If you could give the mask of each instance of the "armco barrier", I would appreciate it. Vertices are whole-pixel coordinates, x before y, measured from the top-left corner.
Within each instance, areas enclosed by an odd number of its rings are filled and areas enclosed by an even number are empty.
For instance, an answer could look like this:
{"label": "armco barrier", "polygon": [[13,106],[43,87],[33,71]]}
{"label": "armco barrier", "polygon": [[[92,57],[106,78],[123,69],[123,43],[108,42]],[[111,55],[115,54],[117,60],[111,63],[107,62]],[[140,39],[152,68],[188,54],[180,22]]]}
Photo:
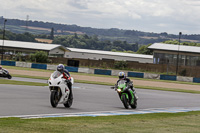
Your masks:
{"label": "armco barrier", "polygon": [[127,76],[128,74],[128,77],[135,77],[140,78],[144,78],[144,73],[132,72],[128,72]]}
{"label": "armco barrier", "polygon": [[171,80],[176,81],[177,77],[176,76],[168,75],[160,75],[160,80]]}
{"label": "armco barrier", "polygon": [[189,82],[193,82],[193,77],[189,77],[177,76],[177,80],[176,78],[177,81]]}
{"label": "armco barrier", "polygon": [[200,78],[193,78],[193,82],[198,83],[200,83]]}
{"label": "armco barrier", "polygon": [[108,75],[111,75],[111,70],[107,70],[99,69],[94,69],[94,74]]}
{"label": "armco barrier", "polygon": [[[119,72],[122,72],[122,70],[112,70],[111,74],[112,73],[111,75],[116,76],[118,76]],[[124,72],[127,76],[127,71],[123,71]]]}
{"label": "armco barrier", "polygon": [[[152,79],[169,80],[178,81],[191,82],[200,83],[200,78],[187,77],[179,76],[163,75],[147,73],[131,72],[124,71],[127,75],[127,76],[131,77],[146,78]],[[10,61],[6,61],[0,60],[0,64],[3,65],[12,66],[23,67],[32,68],[41,69],[56,70],[57,66],[57,65],[38,64],[34,63],[20,62]],[[72,67],[66,66],[65,68],[70,72],[80,72],[92,74],[110,75],[116,76],[122,70],[108,70],[100,69],[88,68],[84,68]]]}
{"label": "armco barrier", "polygon": [[144,74],[144,78],[149,79],[160,79],[160,75],[158,74],[145,73]]}
{"label": "armco barrier", "polygon": [[16,62],[14,61],[1,61],[1,65],[14,66],[16,66]]}
{"label": "armco barrier", "polygon": [[89,68],[78,68],[78,72],[83,73],[89,73]]}
{"label": "armco barrier", "polygon": [[22,67],[31,68],[32,63],[20,62],[16,62],[16,66],[18,67]]}
{"label": "armco barrier", "polygon": [[42,69],[47,69],[47,65],[45,64],[38,64],[32,63],[31,68]]}
{"label": "armco barrier", "polygon": [[89,74],[94,74],[94,68],[89,68]]}
{"label": "armco barrier", "polygon": [[66,69],[70,72],[78,72],[78,67],[72,67],[66,66],[65,69]]}
{"label": "armco barrier", "polygon": [[57,65],[47,65],[47,69],[50,70],[56,70],[57,69]]}

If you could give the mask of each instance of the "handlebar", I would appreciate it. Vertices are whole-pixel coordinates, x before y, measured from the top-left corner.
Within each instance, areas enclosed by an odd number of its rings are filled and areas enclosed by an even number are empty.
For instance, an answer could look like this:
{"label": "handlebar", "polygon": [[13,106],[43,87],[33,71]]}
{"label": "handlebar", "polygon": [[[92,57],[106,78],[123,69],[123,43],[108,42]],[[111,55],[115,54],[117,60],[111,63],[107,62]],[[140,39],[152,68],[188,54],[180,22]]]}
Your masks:
{"label": "handlebar", "polygon": [[112,87],[109,88],[114,89],[116,88],[112,86]]}

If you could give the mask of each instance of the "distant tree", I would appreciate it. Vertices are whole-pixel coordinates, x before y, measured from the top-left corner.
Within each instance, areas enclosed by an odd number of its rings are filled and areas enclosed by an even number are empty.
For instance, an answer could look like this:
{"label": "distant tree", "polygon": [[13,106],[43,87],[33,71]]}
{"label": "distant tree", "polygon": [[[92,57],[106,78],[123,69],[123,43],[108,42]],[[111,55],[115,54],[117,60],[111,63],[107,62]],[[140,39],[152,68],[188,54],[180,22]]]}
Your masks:
{"label": "distant tree", "polygon": [[19,41],[23,41],[32,42],[36,42],[35,37],[34,35],[27,32],[26,32],[22,34],[17,34],[16,36],[16,40]]}
{"label": "distant tree", "polygon": [[177,44],[175,45],[179,44],[179,41],[177,40],[166,40],[168,41],[164,41],[163,43],[170,44]]}
{"label": "distant tree", "polygon": [[164,32],[159,35],[166,37],[169,35],[165,32]]}
{"label": "distant tree", "polygon": [[74,33],[74,38],[78,39],[78,37],[77,33]]}
{"label": "distant tree", "polygon": [[54,28],[51,28],[50,39],[53,40],[54,40]]}
{"label": "distant tree", "polygon": [[41,63],[47,63],[48,59],[48,56],[46,52],[42,51],[38,51],[35,53],[30,55],[30,57],[31,61]]}
{"label": "distant tree", "polygon": [[142,54],[151,55],[153,54],[151,50],[147,48],[151,45],[153,44],[149,44],[147,45],[142,45],[136,53],[138,54]]}
{"label": "distant tree", "polygon": [[117,61],[119,62],[115,62],[114,67],[117,69],[125,69],[127,66],[127,62],[125,61]]}

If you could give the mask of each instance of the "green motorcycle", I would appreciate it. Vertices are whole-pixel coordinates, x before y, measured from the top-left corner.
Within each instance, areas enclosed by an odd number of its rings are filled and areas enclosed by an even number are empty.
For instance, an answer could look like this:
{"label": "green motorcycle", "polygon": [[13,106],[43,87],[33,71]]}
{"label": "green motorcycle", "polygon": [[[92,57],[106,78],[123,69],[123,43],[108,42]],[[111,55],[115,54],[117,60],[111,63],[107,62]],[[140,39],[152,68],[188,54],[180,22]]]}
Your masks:
{"label": "green motorcycle", "polygon": [[[137,99],[138,99],[135,93],[137,93],[130,88],[130,84],[127,84],[125,80],[121,80],[118,82],[119,83],[114,86],[116,87],[111,87],[111,88],[116,90],[117,91],[122,102],[125,108],[128,109],[129,107],[130,106],[132,107],[130,108],[136,109],[137,107]],[[132,85],[132,82],[131,83]]]}

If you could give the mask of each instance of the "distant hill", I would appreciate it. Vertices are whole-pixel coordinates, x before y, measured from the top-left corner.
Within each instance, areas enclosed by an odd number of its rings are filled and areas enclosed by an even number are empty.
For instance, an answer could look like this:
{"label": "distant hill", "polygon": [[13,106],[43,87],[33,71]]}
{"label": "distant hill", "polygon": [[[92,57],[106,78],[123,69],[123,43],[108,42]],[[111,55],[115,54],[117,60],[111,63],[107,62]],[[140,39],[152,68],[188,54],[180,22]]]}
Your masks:
{"label": "distant hill", "polygon": [[[126,30],[114,28],[108,29],[100,29],[88,27],[82,27],[75,25],[60,24],[47,22],[37,21],[27,21],[16,19],[7,19],[6,26],[6,30],[10,30],[12,32],[16,33],[20,33],[29,32],[33,34],[50,34],[51,30],[51,28],[54,28],[54,35],[61,35],[80,34],[86,34],[90,36],[94,35],[98,35],[99,40],[103,41],[104,40],[114,41],[116,40],[125,41],[128,43],[135,43],[139,44],[146,45],[150,43],[161,42],[168,40],[176,40],[178,39],[178,35],[169,34],[165,32],[161,33],[155,33],[145,32],[134,30]],[[185,34],[181,36],[181,39],[185,39],[185,41],[190,42],[200,42],[200,35],[185,35]],[[0,25],[1,29],[3,27],[4,19],[3,17],[0,17]]]}

